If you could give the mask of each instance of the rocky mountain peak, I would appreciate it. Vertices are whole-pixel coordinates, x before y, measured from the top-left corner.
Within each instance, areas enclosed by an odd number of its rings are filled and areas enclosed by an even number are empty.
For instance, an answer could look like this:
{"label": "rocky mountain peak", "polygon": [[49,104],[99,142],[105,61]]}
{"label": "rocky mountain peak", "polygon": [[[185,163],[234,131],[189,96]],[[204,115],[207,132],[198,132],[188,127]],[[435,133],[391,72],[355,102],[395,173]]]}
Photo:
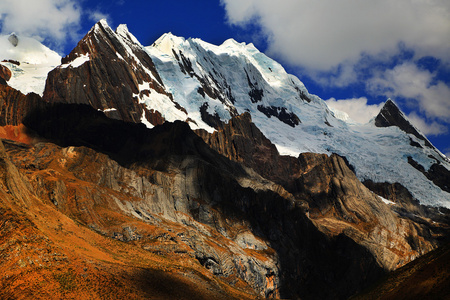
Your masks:
{"label": "rocky mountain peak", "polygon": [[109,33],[113,33],[113,31],[107,22],[107,20],[106,19],[102,19],[96,23],[91,29],[88,34],[92,33],[95,34]]}
{"label": "rocky mountain peak", "polygon": [[385,127],[396,126],[406,133],[412,134],[419,139],[424,141],[427,146],[431,148],[434,148],[427,138],[420,133],[414,125],[412,125],[408,119],[394,102],[390,99],[388,99],[380,111],[380,112],[375,118],[375,125],[378,127]]}
{"label": "rocky mountain peak", "polygon": [[375,123],[377,127],[386,127],[395,125],[395,120],[400,118],[404,119],[405,117],[404,115],[394,101],[390,99],[388,99],[383,106],[379,113],[375,119]]}
{"label": "rocky mountain peak", "polygon": [[128,40],[129,41],[133,44],[139,46],[143,47],[142,46],[135,36],[129,31],[127,25],[125,24],[120,24],[116,29],[116,34],[120,35],[124,40]]}
{"label": "rocky mountain peak", "polygon": [[48,81],[44,94],[46,99],[50,102],[77,103],[90,105],[96,109],[103,111],[110,117],[130,122],[149,124],[149,127],[162,123],[164,119],[157,111],[151,111],[141,103],[141,98],[152,93],[158,94],[170,100],[170,94],[166,92],[161,80],[152,60],[134,36],[130,33],[125,25],[120,25],[114,33],[105,20],[101,20],[94,26],[69,54],[62,60],[63,64],[48,74]]}

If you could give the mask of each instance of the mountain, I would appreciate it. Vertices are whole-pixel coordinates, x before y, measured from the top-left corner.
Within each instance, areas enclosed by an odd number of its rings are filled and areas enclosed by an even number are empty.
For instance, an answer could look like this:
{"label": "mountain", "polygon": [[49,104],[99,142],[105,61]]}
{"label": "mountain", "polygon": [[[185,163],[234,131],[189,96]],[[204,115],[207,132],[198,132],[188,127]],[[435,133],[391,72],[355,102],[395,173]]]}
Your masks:
{"label": "mountain", "polygon": [[[123,24],[114,33],[103,20],[97,24],[64,60],[65,64],[50,72],[44,98],[51,102],[82,103],[89,104],[97,109],[106,110],[107,115],[127,121],[142,122],[150,128],[164,120],[171,121],[179,120],[188,122],[192,129],[204,129],[209,132],[220,127],[231,118],[245,112],[250,112],[253,121],[266,137],[274,143],[280,153],[296,156],[300,153],[307,152],[330,154],[335,153],[345,157],[361,181],[401,183],[424,205],[450,207],[450,193],[433,184],[420,172],[407,161],[409,156],[427,171],[434,164],[442,165],[447,173],[450,165],[446,158],[426,140],[397,126],[379,126],[381,120],[361,125],[346,122],[336,118],[321,98],[310,94],[297,78],[286,73],[282,66],[261,53],[251,44],[240,44],[230,39],[219,46],[215,46],[196,39],[184,39],[166,33],[150,47],[142,47]],[[63,67],[71,61],[77,61],[80,57],[92,57],[77,67]],[[394,105],[392,101],[387,101],[382,113]],[[398,114],[398,118],[408,122],[403,114]]]}
{"label": "mountain", "polygon": [[[184,39],[167,33],[149,47],[142,46],[123,24],[113,31],[103,19],[96,24],[67,56],[47,74],[44,93],[23,94],[10,83],[14,62],[2,62],[3,81],[0,85],[0,152],[2,175],[0,182],[2,238],[0,296],[6,298],[44,296],[58,298],[110,298],[245,299],[264,298],[345,299],[372,285],[387,274],[448,242],[450,226],[449,161],[407,119],[391,99],[387,101],[377,117],[367,124],[349,123],[332,112],[321,98],[309,93],[302,83],[252,45],[229,40],[217,47],[197,39]],[[9,42],[15,50],[22,40],[21,36]],[[39,56],[47,53],[46,48],[39,48]]]}

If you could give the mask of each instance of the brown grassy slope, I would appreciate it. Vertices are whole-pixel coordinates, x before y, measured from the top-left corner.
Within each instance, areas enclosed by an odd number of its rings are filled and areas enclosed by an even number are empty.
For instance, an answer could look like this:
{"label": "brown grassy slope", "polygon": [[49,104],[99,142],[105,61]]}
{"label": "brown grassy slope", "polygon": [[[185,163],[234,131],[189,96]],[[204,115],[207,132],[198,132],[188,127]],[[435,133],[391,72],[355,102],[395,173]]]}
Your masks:
{"label": "brown grassy slope", "polygon": [[255,297],[235,289],[214,278],[208,271],[191,261],[176,260],[149,252],[134,244],[122,242],[105,237],[89,229],[60,212],[51,205],[36,197],[27,181],[10,162],[1,143],[0,168],[0,299],[159,299],[249,299]]}
{"label": "brown grassy slope", "polygon": [[351,299],[445,299],[450,299],[450,243],[449,243],[425,255],[395,271],[368,290]]}

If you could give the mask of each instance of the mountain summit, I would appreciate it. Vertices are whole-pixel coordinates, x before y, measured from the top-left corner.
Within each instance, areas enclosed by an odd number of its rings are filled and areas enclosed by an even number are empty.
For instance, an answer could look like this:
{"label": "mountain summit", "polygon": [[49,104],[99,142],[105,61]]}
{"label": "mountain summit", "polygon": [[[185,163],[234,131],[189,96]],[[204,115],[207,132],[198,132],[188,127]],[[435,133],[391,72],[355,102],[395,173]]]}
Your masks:
{"label": "mountain summit", "polygon": [[395,103],[390,99],[388,99],[382,108],[380,112],[375,118],[375,126],[380,127],[384,127],[395,126],[399,128],[406,133],[414,135],[417,138],[424,141],[425,145],[429,147],[433,147],[426,137],[421,134],[407,119],[406,117],[401,111]]}

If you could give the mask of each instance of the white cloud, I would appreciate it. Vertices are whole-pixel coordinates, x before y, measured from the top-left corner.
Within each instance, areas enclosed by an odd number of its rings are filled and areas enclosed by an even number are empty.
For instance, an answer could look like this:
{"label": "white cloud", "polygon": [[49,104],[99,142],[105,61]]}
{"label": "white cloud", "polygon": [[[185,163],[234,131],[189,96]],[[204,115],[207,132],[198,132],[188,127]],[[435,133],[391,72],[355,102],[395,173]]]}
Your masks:
{"label": "white cloud", "polygon": [[398,43],[403,43],[406,47],[414,50],[418,56],[429,55],[440,58],[446,61],[450,60],[450,44],[448,40],[450,33],[450,0],[398,0],[394,1],[388,0],[368,1],[346,0],[339,1],[331,0],[314,1],[300,0],[286,0],[282,1],[262,0],[220,0],[226,10],[228,22],[235,25],[244,26],[250,22],[259,24],[268,38],[269,46],[269,53],[283,58],[286,62],[313,70],[328,71],[342,63],[348,61],[355,63],[360,60],[362,54],[374,56],[390,56],[398,52]]}
{"label": "white cloud", "polygon": [[445,134],[448,132],[448,128],[445,126],[434,121],[430,123],[428,123],[422,118],[417,114],[413,112],[408,115],[408,118],[414,126],[420,130],[424,135],[429,136],[435,136],[443,134]]}
{"label": "white cloud", "polygon": [[100,21],[101,19],[105,19],[109,22],[107,23],[111,23],[110,16],[99,11],[92,11],[88,10],[87,13],[88,17],[91,21],[96,22]]}
{"label": "white cloud", "polygon": [[329,99],[325,101],[328,106],[332,109],[345,112],[353,121],[360,123],[366,123],[378,114],[382,108],[383,104],[379,104],[367,105],[367,98],[361,97],[362,98],[345,99],[341,99],[337,100],[333,98]]}
{"label": "white cloud", "polygon": [[392,69],[377,74],[371,79],[367,81],[367,89],[374,94],[383,94],[389,97],[394,98],[400,97],[408,99],[407,105],[414,107],[418,106],[421,112],[423,112],[428,118],[440,120],[446,122],[450,122],[450,87],[443,82],[435,79],[435,74],[426,70],[419,69],[414,63],[406,62]]}
{"label": "white cloud", "polygon": [[354,62],[346,61],[341,63],[338,67],[334,67],[327,71],[310,70],[312,69],[307,70],[308,76],[318,83],[323,86],[344,87],[348,86],[353,83],[357,82],[359,79],[359,75],[355,68]]}
{"label": "white cloud", "polygon": [[96,22],[103,18],[109,19],[108,15],[104,14],[97,9],[86,9],[82,7],[85,0],[0,0],[0,34],[9,34],[13,32],[19,35],[34,38],[55,50],[62,50],[64,45],[68,42],[76,42],[81,38],[84,33],[80,33],[82,17],[86,17],[90,20]]}
{"label": "white cloud", "polygon": [[1,30],[4,35],[13,32],[40,40],[49,39],[55,44],[63,43],[68,38],[77,38],[73,35],[78,31],[81,14],[81,10],[76,1],[70,0],[2,0],[0,3],[0,18]]}

